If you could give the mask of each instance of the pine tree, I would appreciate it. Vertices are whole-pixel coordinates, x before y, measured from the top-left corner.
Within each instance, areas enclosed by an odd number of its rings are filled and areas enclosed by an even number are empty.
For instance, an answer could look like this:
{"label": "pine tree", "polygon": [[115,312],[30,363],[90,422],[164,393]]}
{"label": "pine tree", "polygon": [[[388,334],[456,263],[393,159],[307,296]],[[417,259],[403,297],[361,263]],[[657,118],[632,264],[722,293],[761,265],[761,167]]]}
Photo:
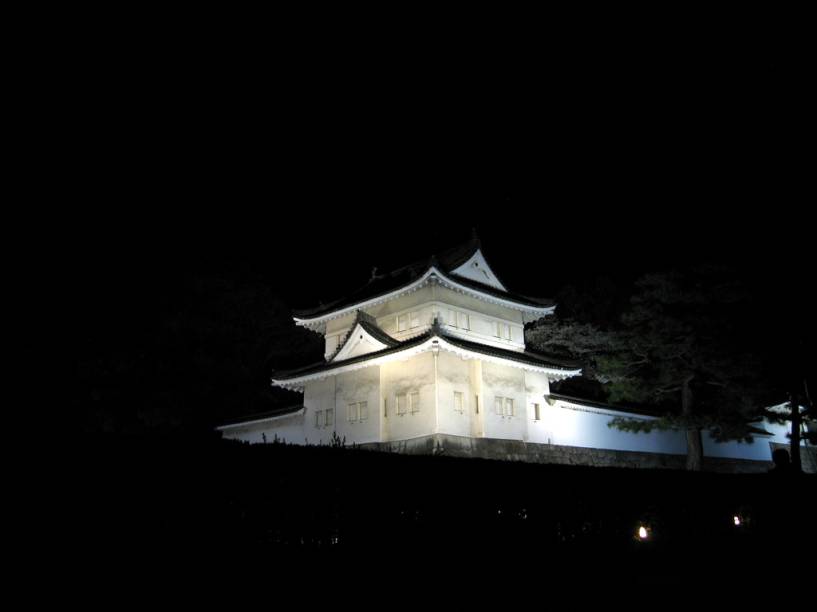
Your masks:
{"label": "pine tree", "polygon": [[632,432],[648,432],[654,429],[670,429],[687,432],[687,469],[700,471],[703,460],[702,432],[707,431],[718,441],[752,440],[753,424],[762,417],[762,407],[769,396],[769,390],[762,385],[762,362],[748,342],[747,326],[751,319],[750,301],[743,287],[728,270],[713,265],[689,270],[647,274],[638,279],[628,307],[606,326],[570,319],[556,320],[539,326],[528,335],[533,344],[543,349],[562,350],[583,361],[585,375],[602,384],[610,402],[646,405],[663,411],[663,416],[654,420],[615,418],[609,426]]}

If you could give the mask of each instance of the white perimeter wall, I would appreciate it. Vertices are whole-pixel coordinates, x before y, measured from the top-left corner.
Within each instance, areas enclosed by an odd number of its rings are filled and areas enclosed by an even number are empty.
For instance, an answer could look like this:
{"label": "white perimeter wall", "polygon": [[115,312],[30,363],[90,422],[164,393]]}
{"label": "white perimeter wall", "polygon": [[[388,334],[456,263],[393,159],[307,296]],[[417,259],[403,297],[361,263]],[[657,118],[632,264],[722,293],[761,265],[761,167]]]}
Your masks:
{"label": "white perimeter wall", "polygon": [[[224,437],[258,443],[263,442],[262,433],[271,443],[275,436],[290,443],[329,444],[334,432],[348,443],[404,440],[436,433],[529,441],[536,443],[629,451],[676,454],[686,454],[686,439],[682,432],[655,430],[649,434],[630,433],[607,427],[608,422],[618,413],[588,407],[582,408],[561,402],[551,405],[543,398],[550,392],[546,375],[524,371],[513,367],[474,360],[466,360],[442,350],[436,358],[430,352],[409,359],[363,369],[307,384],[304,396],[305,412],[223,430]],[[787,443],[788,426],[765,422],[763,426],[772,436],[757,436],[752,444],[733,442],[719,443],[704,435],[705,456],[771,461],[770,442]],[[420,412],[398,415],[396,397],[415,391],[420,394]],[[347,404],[362,401],[368,403],[368,419],[361,422],[348,422]],[[514,399],[515,416],[496,415],[494,405],[495,396]],[[333,423],[329,426],[315,427],[315,410],[335,409]],[[463,393],[464,406],[462,414],[454,409],[454,391]],[[540,406],[540,421],[535,419],[534,403]],[[479,397],[479,415],[474,409]]]}

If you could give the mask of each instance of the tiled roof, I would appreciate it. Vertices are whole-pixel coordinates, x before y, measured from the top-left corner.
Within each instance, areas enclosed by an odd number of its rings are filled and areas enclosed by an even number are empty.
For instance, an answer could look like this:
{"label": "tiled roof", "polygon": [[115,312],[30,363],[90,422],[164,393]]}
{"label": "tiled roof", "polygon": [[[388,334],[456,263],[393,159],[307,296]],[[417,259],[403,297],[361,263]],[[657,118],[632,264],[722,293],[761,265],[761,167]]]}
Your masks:
{"label": "tiled roof", "polygon": [[449,343],[464,349],[471,351],[533,365],[538,365],[557,369],[572,370],[579,369],[582,367],[580,363],[561,359],[553,356],[528,350],[521,351],[511,350],[466,340],[461,338],[448,335],[441,336]]}
{"label": "tiled roof", "polygon": [[[474,237],[467,242],[432,256],[397,269],[391,272],[374,276],[367,284],[332,302],[307,309],[293,310],[293,314],[299,318],[313,318],[381,296],[391,293],[420,279],[431,267],[435,267],[446,275],[467,261],[480,247],[480,240]],[[451,280],[470,289],[500,298],[535,307],[547,307],[555,304],[550,300],[535,298],[506,291],[456,275],[450,275]]]}
{"label": "tiled roof", "polygon": [[400,342],[390,339],[397,344],[384,349],[337,362],[321,362],[293,370],[274,372],[273,379],[282,381],[318,373],[374,359],[417,346],[434,337],[438,337],[452,345],[468,351],[510,360],[530,365],[567,371],[579,369],[579,365],[554,358],[550,356],[530,351],[516,351],[487,345],[466,340],[445,334],[440,326],[436,325],[425,332],[407,340]]}
{"label": "tiled roof", "polygon": [[358,311],[358,317],[355,323],[352,327],[352,330],[358,322],[366,332],[374,338],[390,347],[396,346],[400,344],[400,342],[386,333],[379,327],[378,327],[374,318],[361,311]]}
{"label": "tiled roof", "polygon": [[356,319],[352,324],[350,329],[343,341],[329,356],[327,360],[331,361],[349,342],[355,327],[359,324],[368,334],[388,347],[397,346],[400,342],[389,335],[377,326],[376,320],[370,315],[358,309]]}
{"label": "tiled roof", "polygon": [[304,408],[303,404],[294,405],[269,411],[236,417],[226,420],[220,424],[222,426],[226,426],[262,420],[295,413]]}
{"label": "tiled roof", "polygon": [[276,380],[286,380],[330,370],[362,362],[380,357],[422,344],[431,336],[430,331],[384,349],[335,362],[328,362],[322,361],[295,369],[291,370],[273,371],[273,377]]}
{"label": "tiled roof", "polygon": [[549,393],[548,398],[555,400],[560,400],[569,403],[577,404],[581,406],[585,406],[632,414],[641,416],[660,417],[665,413],[657,410],[644,407],[616,406],[602,402],[569,396],[553,393]]}

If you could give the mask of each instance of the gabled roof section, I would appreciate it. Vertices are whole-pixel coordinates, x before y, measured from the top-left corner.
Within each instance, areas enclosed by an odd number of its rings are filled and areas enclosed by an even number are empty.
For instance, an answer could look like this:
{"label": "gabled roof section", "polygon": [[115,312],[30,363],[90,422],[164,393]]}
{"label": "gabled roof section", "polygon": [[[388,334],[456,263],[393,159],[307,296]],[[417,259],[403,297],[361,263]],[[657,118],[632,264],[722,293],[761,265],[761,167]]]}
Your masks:
{"label": "gabled roof section", "polygon": [[486,285],[504,292],[508,291],[493,271],[479,248],[477,249],[466,262],[451,270],[451,274],[471,281]]}
{"label": "gabled roof section", "polygon": [[402,267],[385,274],[374,275],[366,285],[333,302],[313,308],[293,311],[296,323],[314,329],[329,319],[397,297],[404,292],[412,291],[430,282],[437,282],[456,291],[470,294],[490,302],[522,310],[530,321],[552,313],[555,307],[551,300],[529,297],[509,291],[490,267],[482,252],[480,240],[474,235],[468,242],[425,259]]}
{"label": "gabled roof section", "polygon": [[387,334],[377,326],[374,318],[359,310],[351,331],[337,351],[328,361],[334,362],[341,361],[379,351],[399,345],[398,341]]}

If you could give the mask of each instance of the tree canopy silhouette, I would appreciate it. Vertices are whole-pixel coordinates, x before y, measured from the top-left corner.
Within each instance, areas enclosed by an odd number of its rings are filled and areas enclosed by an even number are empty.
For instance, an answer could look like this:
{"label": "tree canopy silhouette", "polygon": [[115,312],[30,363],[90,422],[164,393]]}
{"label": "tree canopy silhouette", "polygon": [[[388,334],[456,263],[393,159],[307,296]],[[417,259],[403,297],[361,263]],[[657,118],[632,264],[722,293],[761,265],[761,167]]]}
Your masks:
{"label": "tree canopy silhouette", "polygon": [[[763,362],[753,346],[749,332],[753,319],[753,304],[749,292],[736,274],[721,266],[707,265],[644,275],[637,279],[628,305],[605,324],[575,318],[546,320],[528,335],[531,342],[542,348],[560,347],[587,363],[587,375],[601,384],[610,402],[647,405],[663,412],[659,419],[615,418],[610,425],[626,431],[647,432],[657,428],[685,431],[687,438],[687,468],[700,471],[703,459],[702,432],[707,431],[717,440],[751,440],[754,427],[771,395],[763,377]],[[588,299],[598,299],[592,292],[587,292]]]}

